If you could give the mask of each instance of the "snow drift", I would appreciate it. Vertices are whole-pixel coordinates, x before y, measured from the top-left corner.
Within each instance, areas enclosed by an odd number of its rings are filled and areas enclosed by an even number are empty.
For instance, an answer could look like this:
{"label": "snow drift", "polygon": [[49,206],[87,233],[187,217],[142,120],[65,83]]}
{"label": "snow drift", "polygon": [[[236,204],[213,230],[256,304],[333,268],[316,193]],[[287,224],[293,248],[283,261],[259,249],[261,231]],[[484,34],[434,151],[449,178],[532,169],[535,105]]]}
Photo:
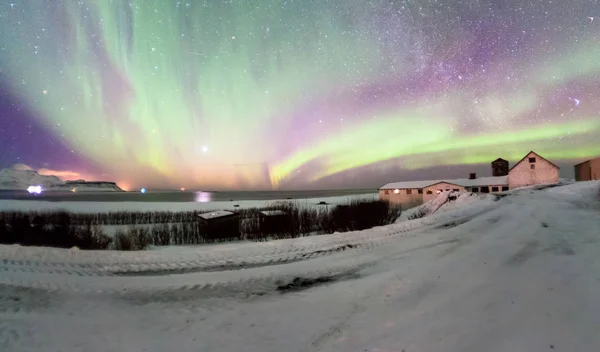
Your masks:
{"label": "snow drift", "polygon": [[487,194],[478,194],[467,192],[457,192],[451,191],[449,192],[442,192],[435,198],[419,206],[405,210],[396,221],[396,223],[404,221],[416,219],[431,215],[439,211],[446,211],[462,205],[485,199],[490,200],[495,198],[495,196]]}

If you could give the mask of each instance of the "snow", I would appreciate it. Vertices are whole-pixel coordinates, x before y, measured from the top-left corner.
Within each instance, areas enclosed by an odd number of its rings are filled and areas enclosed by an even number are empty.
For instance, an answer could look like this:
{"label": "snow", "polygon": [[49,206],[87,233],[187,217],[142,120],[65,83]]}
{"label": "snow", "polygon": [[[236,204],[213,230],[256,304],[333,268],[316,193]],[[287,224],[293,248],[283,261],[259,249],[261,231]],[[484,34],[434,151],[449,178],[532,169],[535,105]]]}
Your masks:
{"label": "snow", "polygon": [[508,185],[508,176],[499,176],[497,177],[481,177],[474,179],[445,179],[435,180],[413,181],[399,182],[389,183],[381,187],[380,189],[414,189],[423,188],[443,182],[457,185],[465,187],[494,186],[492,185]]}
{"label": "snow", "polygon": [[378,193],[369,194],[315,198],[310,199],[278,200],[251,200],[229,201],[197,202],[103,202],[69,201],[56,202],[46,201],[16,200],[4,200],[0,201],[0,211],[10,211],[14,210],[31,211],[66,211],[76,213],[97,213],[127,211],[139,211],[143,212],[154,211],[202,211],[225,210],[233,210],[243,208],[259,208],[282,203],[293,203],[299,206],[314,206],[325,207],[317,204],[323,200],[329,205],[343,204],[353,200],[371,200],[378,199]]}
{"label": "snow", "polygon": [[467,192],[442,192],[433,199],[419,206],[408,209],[402,212],[400,216],[396,221],[397,223],[411,219],[418,215],[425,216],[429,216],[439,211],[450,210],[457,206],[461,206],[468,203],[485,199],[492,200],[496,197],[488,194],[478,194]]}
{"label": "snow", "polygon": [[244,351],[249,352],[290,351],[429,351],[595,351],[600,344],[600,229],[600,181],[539,190],[512,191],[502,198],[461,195],[453,202],[445,202],[429,216],[363,231],[259,243],[244,242],[207,246],[172,247],[162,250],[134,252],[88,251],[0,245],[0,345],[3,351]]}
{"label": "snow", "polygon": [[286,215],[286,212],[285,212],[281,210],[267,210],[259,212],[263,215],[268,216],[279,216]]}

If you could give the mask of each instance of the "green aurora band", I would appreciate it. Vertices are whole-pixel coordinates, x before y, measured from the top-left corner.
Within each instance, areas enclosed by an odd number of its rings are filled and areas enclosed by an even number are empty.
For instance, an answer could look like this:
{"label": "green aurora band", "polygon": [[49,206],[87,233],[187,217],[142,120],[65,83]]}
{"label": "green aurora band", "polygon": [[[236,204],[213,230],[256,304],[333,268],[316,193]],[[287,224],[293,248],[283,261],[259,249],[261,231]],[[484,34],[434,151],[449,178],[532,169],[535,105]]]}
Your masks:
{"label": "green aurora band", "polygon": [[[161,184],[226,188],[261,188],[302,186],[355,169],[390,161],[407,170],[443,165],[486,163],[498,157],[518,160],[531,148],[552,159],[581,159],[600,153],[600,104],[592,101],[600,92],[597,78],[600,71],[599,27],[589,28],[583,23],[576,42],[560,36],[549,39],[555,49],[548,50],[546,45],[516,48],[513,57],[490,53],[485,65],[469,65],[468,45],[474,45],[472,36],[449,40],[426,34],[413,6],[399,7],[388,2],[341,1],[239,1],[234,4],[208,1],[76,1],[58,0],[48,3],[30,0],[3,7],[0,27],[3,49],[0,55],[3,78],[12,92],[36,114],[40,124],[122,182],[130,184]],[[451,22],[447,13],[436,27],[437,32],[471,32],[465,21]],[[371,88],[384,85],[385,92]]]}

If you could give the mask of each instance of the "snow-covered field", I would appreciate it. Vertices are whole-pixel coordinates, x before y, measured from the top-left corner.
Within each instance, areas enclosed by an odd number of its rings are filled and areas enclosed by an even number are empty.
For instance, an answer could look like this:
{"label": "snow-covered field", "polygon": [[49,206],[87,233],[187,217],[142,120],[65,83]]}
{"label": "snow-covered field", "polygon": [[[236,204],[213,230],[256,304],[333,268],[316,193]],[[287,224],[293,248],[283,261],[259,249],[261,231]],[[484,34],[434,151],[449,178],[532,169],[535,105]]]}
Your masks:
{"label": "snow-covered field", "polygon": [[76,213],[94,213],[128,211],[139,211],[143,212],[150,211],[209,211],[222,209],[229,210],[244,208],[259,208],[280,202],[292,202],[300,206],[323,206],[317,204],[320,202],[325,202],[332,205],[339,204],[343,204],[353,200],[367,199],[368,200],[378,199],[378,193],[331,197],[326,197],[306,199],[282,200],[250,200],[228,201],[194,202],[104,202],[70,201],[53,202],[49,201],[15,200],[4,200],[0,201],[0,211],[11,211],[15,210],[30,211],[66,211]]}
{"label": "snow-covered field", "polygon": [[241,243],[194,247],[176,247],[140,252],[84,251],[0,245],[0,350],[5,351],[328,351],[597,351],[600,341],[600,182],[589,182],[542,190],[520,190],[497,200],[494,196],[461,198],[457,202],[441,205],[426,217],[364,231],[261,243]]}

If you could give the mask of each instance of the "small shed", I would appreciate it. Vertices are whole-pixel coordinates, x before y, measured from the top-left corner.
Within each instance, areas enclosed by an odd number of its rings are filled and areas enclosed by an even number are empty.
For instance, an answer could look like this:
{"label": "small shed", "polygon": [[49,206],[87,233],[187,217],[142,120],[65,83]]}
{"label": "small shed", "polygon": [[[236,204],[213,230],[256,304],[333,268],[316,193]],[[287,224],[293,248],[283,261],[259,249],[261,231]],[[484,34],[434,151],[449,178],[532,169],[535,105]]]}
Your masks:
{"label": "small shed", "polygon": [[259,212],[260,226],[260,232],[264,234],[286,233],[292,231],[292,222],[291,215],[282,210],[265,210]]}
{"label": "small shed", "polygon": [[600,157],[589,160],[579,164],[575,165],[575,176],[577,181],[583,181],[600,180]]}
{"label": "small shed", "polygon": [[240,236],[240,223],[239,214],[231,211],[220,210],[206,213],[198,214],[200,230],[204,237],[210,240],[226,239],[231,238],[236,238]]}

